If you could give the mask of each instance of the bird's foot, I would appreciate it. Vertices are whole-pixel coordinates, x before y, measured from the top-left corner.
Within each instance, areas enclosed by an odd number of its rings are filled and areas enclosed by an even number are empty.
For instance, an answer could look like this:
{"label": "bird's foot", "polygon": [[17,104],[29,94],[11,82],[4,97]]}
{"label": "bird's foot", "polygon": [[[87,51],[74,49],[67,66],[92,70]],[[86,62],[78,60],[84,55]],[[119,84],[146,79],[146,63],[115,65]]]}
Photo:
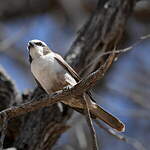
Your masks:
{"label": "bird's foot", "polygon": [[70,85],[66,85],[68,86],[63,87],[63,91],[67,91],[73,86]]}

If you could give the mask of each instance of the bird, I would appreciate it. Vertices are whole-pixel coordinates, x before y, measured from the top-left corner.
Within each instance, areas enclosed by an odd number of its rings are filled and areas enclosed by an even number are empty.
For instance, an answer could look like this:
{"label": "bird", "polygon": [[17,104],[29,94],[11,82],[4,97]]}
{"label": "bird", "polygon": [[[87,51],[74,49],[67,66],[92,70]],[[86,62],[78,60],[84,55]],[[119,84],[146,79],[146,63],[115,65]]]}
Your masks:
{"label": "bird", "polygon": [[[76,85],[81,79],[80,77],[70,65],[64,60],[62,56],[57,53],[53,52],[48,46],[46,43],[40,40],[34,39],[35,40],[30,40],[27,47],[29,56],[29,60],[31,68],[31,71],[38,85],[44,89],[44,90],[47,94],[51,94],[56,91],[64,89],[66,87],[72,87]],[[103,121],[108,125],[114,129],[121,132],[125,131],[125,125],[117,118],[110,113],[105,110],[95,102],[92,97],[90,91],[86,92],[85,93],[85,98],[87,99],[89,110],[93,119],[99,119]],[[66,101],[60,101],[63,103],[80,112],[85,109],[84,105],[83,104],[79,98],[78,98],[73,97]]]}

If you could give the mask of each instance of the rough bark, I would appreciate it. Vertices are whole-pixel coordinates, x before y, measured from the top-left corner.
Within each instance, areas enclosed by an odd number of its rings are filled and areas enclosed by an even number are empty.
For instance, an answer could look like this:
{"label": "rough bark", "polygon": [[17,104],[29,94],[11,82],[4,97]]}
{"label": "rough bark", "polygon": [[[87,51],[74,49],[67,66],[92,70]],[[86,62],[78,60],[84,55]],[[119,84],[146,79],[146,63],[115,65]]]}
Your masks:
{"label": "rough bark", "polygon": [[[114,48],[121,38],[126,22],[130,15],[133,9],[135,2],[134,0],[100,0],[95,11],[79,32],[76,39],[70,49],[68,54],[66,56],[66,61],[78,72],[83,76],[84,76],[93,71],[105,62],[107,57],[100,57],[101,53],[106,51],[110,51]],[[14,119],[9,121],[9,124],[7,134],[4,145],[4,147],[8,147],[13,146],[18,149],[25,150],[43,150],[48,150],[53,147],[56,142],[63,132],[65,132],[68,127],[66,124],[72,113],[71,109],[65,106],[62,113],[57,106],[58,105],[54,105],[49,107],[41,109],[37,111],[29,113],[25,115]],[[1,89],[5,89],[0,91],[0,96],[1,100],[0,102],[4,107],[0,110],[7,108],[13,104],[14,105],[25,102],[30,101],[31,98],[42,94],[44,91],[38,88],[31,92],[23,95],[19,99],[15,89],[11,81],[1,72],[0,76],[2,81],[0,83]]]}
{"label": "rough bark", "polygon": [[[76,39],[72,45],[66,57],[66,59],[76,70],[78,72],[83,75],[87,74],[91,72],[101,65],[106,59],[106,57],[103,58],[99,57],[101,53],[112,50],[117,44],[121,38],[123,33],[126,22],[133,9],[133,8],[135,1],[131,1],[125,0],[126,1],[121,0],[117,1],[118,0],[100,0],[96,9],[92,16],[91,16],[87,22],[81,29]],[[93,59],[90,58],[95,58]]]}

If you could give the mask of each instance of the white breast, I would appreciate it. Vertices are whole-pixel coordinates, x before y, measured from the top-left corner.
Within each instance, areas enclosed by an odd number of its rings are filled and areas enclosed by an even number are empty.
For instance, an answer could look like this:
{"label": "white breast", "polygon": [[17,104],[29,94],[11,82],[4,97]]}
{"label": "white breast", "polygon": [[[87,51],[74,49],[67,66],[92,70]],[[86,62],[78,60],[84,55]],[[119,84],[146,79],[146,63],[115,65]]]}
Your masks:
{"label": "white breast", "polygon": [[[76,82],[74,78],[60,65],[54,57],[54,53],[51,53],[40,57],[33,60],[31,64],[31,70],[34,76],[45,90],[48,94],[51,89],[52,88],[57,85],[53,85],[54,82],[52,81],[58,81],[54,83],[61,87],[62,86],[66,83],[67,85],[71,85],[72,86],[76,84]],[[59,73],[59,77],[58,75]],[[61,74],[61,78],[60,76]],[[60,80],[62,81],[59,81]]]}
{"label": "white breast", "polygon": [[57,73],[63,71],[63,69],[57,62],[54,58],[54,54],[52,53],[50,53],[50,54],[42,56],[38,58],[33,60],[31,64],[31,70],[34,76],[39,82],[43,88],[47,91],[54,85],[52,85],[52,81],[54,81],[57,77]]}

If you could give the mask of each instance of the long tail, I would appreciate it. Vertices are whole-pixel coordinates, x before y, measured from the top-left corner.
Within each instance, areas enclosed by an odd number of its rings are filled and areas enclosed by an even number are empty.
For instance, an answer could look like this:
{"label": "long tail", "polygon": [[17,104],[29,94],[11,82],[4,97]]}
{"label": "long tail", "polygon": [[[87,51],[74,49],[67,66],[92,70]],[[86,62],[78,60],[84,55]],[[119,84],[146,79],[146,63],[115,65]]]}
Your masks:
{"label": "long tail", "polygon": [[107,124],[113,128],[119,131],[123,131],[121,132],[125,131],[125,125],[118,119],[109,113],[107,112],[102,108],[96,104],[95,103],[95,107],[92,107],[90,110],[91,113],[95,116],[101,120],[102,120]]}

